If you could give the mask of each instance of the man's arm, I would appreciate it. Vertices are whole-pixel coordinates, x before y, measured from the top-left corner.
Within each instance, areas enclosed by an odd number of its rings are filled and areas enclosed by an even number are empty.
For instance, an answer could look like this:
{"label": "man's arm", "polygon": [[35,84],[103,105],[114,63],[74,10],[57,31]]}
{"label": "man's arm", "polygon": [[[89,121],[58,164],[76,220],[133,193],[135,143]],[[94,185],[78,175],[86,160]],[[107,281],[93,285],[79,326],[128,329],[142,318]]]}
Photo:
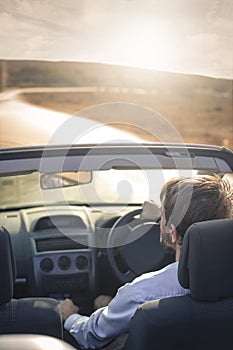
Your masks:
{"label": "man's arm", "polygon": [[[77,341],[82,348],[91,348],[93,349],[102,347],[110,342],[119,335],[128,332],[130,322],[139,304],[135,300],[131,284],[127,284],[120,288],[117,293],[108,306],[102,308],[97,310],[89,317],[80,315],[76,313],[66,318],[64,326]],[[64,305],[67,306],[64,300],[61,304],[62,315],[64,313]],[[72,309],[72,305],[69,303],[70,308]]]}

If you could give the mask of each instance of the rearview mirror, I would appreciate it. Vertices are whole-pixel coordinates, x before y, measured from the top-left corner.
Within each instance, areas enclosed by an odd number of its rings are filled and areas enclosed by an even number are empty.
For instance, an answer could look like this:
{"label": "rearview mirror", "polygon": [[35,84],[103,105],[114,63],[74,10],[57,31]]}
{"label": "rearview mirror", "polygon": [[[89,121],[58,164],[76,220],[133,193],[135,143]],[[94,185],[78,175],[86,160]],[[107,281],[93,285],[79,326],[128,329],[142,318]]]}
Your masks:
{"label": "rearview mirror", "polygon": [[55,173],[41,174],[40,179],[40,185],[42,189],[50,189],[68,187],[87,184],[91,182],[92,180],[92,172],[90,171],[81,171],[77,172],[69,172]]}

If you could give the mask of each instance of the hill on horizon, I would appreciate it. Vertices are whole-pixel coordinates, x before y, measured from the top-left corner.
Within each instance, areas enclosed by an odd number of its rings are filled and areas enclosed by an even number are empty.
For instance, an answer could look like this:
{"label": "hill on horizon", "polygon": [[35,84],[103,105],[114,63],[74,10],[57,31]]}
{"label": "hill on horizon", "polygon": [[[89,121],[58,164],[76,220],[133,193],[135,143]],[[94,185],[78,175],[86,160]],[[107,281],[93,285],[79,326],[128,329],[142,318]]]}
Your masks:
{"label": "hill on horizon", "polygon": [[173,87],[179,80],[179,85],[184,84],[195,84],[202,85],[203,88],[209,86],[210,83],[217,91],[221,90],[221,83],[224,85],[232,81],[232,79],[216,78],[192,74],[188,74],[171,72],[117,65],[89,62],[55,61],[29,60],[0,60],[0,62],[6,62],[8,70],[8,78],[7,87],[17,87],[62,86],[90,86],[103,85],[107,86],[142,87],[153,88],[159,84],[167,84],[167,87]]}

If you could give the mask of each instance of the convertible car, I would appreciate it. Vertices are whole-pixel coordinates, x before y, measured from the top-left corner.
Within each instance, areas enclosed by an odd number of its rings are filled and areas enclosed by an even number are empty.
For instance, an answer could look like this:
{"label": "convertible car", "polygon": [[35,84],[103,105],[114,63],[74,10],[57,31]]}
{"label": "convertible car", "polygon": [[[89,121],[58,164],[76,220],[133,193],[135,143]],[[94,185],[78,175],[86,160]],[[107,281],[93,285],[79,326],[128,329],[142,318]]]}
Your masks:
{"label": "convertible car", "polygon": [[[144,144],[136,143],[115,144],[32,147],[1,149],[0,154],[0,222],[4,233],[9,233],[13,249],[8,255],[5,245],[10,245],[6,237],[1,240],[0,287],[1,291],[0,316],[0,330],[1,334],[20,333],[33,333],[64,337],[62,330],[50,333],[40,325],[35,325],[35,316],[17,318],[17,313],[13,319],[9,316],[8,303],[18,302],[17,309],[20,314],[20,301],[31,300],[44,301],[44,312],[50,315],[46,300],[52,300],[55,310],[61,299],[70,298],[80,307],[80,313],[89,315],[94,309],[94,300],[99,295],[113,296],[120,286],[147,271],[160,269],[174,260],[174,252],[160,243],[159,216],[152,219],[141,215],[144,201],[152,201],[160,205],[160,190],[166,181],[175,176],[190,177],[199,174],[217,174],[232,176],[233,168],[233,151],[219,146],[151,143]],[[45,317],[37,311],[37,322],[41,316],[44,323]],[[16,269],[11,265],[12,255],[15,259]],[[28,308],[23,305],[24,317]]]}

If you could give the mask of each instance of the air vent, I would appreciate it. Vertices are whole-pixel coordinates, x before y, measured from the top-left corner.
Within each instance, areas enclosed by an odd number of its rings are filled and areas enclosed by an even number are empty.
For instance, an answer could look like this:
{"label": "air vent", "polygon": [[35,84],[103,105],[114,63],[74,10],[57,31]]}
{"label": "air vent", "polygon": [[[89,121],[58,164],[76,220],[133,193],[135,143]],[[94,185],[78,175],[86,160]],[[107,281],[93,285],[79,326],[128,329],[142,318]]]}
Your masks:
{"label": "air vent", "polygon": [[[86,249],[88,248],[87,241],[87,237],[83,237],[76,238],[80,241],[73,240],[66,237],[62,237],[37,239],[36,242],[36,246],[37,252],[56,251],[60,251],[77,249],[79,250]],[[81,244],[84,243],[85,241],[85,244]]]}
{"label": "air vent", "polygon": [[79,228],[85,229],[87,228],[83,220],[79,216],[69,215],[55,215],[51,216],[46,216],[39,219],[36,224],[34,228],[33,232],[51,229],[69,228],[73,228],[75,229]]}

